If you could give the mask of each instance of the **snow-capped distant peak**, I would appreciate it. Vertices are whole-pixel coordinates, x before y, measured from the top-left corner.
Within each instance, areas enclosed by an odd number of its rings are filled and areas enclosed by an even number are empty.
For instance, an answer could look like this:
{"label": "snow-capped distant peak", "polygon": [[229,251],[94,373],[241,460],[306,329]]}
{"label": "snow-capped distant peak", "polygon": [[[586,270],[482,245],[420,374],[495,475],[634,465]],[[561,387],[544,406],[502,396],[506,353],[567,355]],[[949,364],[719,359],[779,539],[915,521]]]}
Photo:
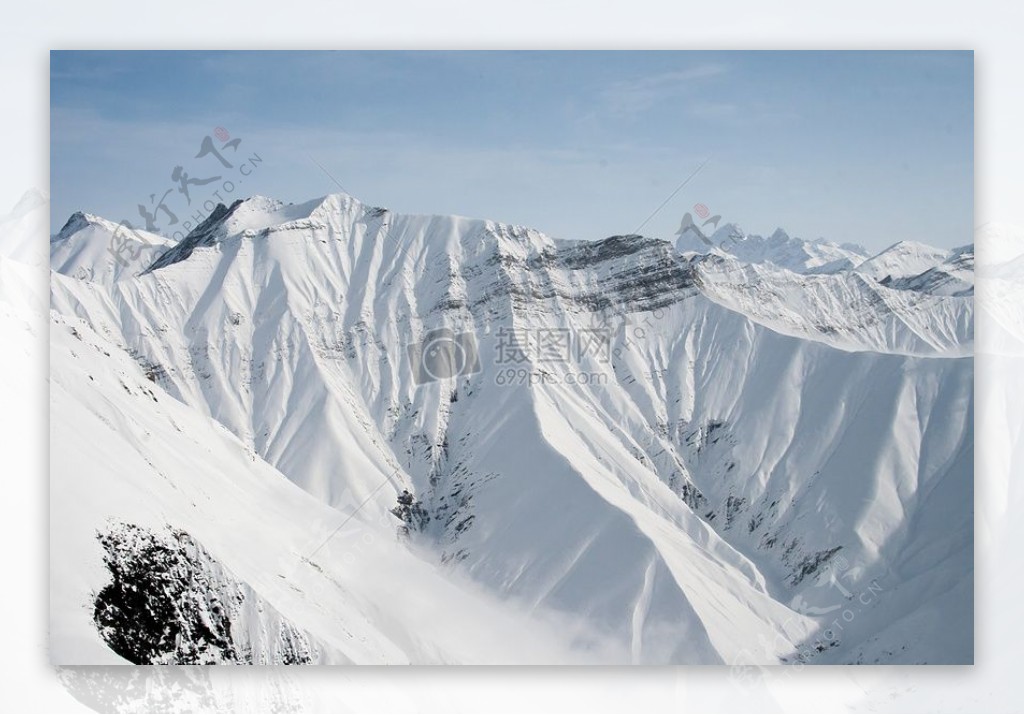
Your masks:
{"label": "snow-capped distant peak", "polygon": [[699,226],[694,223],[691,214],[686,213],[676,234],[677,238],[675,245],[677,251],[684,254],[689,253],[712,254],[724,252],[729,253],[729,244],[744,238],[744,233],[736,224],[728,223],[716,228],[712,225],[713,233],[708,233],[703,226]]}
{"label": "snow-capped distant peak", "polygon": [[739,240],[745,238],[745,233],[736,223],[727,223],[718,228],[714,233],[711,238],[716,245],[721,245],[723,242]]}
{"label": "snow-capped distant peak", "polygon": [[705,253],[711,251],[714,246],[713,240],[706,235],[703,230],[694,223],[690,213],[685,213],[680,226],[675,234],[677,238],[675,246],[680,253]]}
{"label": "snow-capped distant peak", "polygon": [[880,281],[887,278],[896,279],[917,275],[945,261],[948,255],[947,251],[913,241],[904,240],[896,243],[860,264],[857,271]]}
{"label": "snow-capped distant peak", "polygon": [[950,250],[947,260],[948,263],[954,263],[961,260],[968,259],[973,261],[975,253],[975,247],[973,243],[962,246],[956,247]]}
{"label": "snow-capped distant peak", "polygon": [[713,248],[747,263],[756,264],[771,264],[798,273],[810,273],[835,272],[850,268],[862,262],[868,254],[858,246],[850,245],[843,247],[820,239],[812,241],[792,237],[786,230],[780,227],[767,237],[745,233],[737,224],[729,223],[720,227],[708,238],[703,246],[692,240],[695,234],[696,227],[691,227],[681,234],[676,246],[680,252],[713,253]]}
{"label": "snow-capped distant peak", "polygon": [[875,279],[883,285],[900,290],[909,290],[936,295],[963,296],[974,295],[974,245],[970,244],[954,248],[947,252],[921,244],[908,243],[910,245],[895,245],[881,261],[869,264],[863,272],[869,275],[872,270],[886,275]]}

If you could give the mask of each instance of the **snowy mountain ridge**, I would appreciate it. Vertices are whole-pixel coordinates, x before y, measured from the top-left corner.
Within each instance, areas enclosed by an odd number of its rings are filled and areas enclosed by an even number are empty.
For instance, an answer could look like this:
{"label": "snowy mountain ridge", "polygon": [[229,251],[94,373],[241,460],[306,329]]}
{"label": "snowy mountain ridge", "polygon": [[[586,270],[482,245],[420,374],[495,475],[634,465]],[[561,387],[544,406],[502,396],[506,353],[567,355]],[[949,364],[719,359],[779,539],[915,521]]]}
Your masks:
{"label": "snowy mountain ridge", "polygon": [[676,248],[682,253],[716,254],[732,257],[746,264],[769,265],[801,274],[831,274],[855,272],[891,288],[940,295],[971,295],[973,291],[973,244],[946,251],[913,241],[899,241],[872,256],[862,245],[852,243],[836,244],[823,239],[807,240],[792,237],[780,227],[769,237],[747,234],[735,224],[725,224],[708,237],[691,220],[683,220],[683,226],[677,234]]}
{"label": "snowy mountain ridge", "polygon": [[[157,521],[126,501],[115,510],[76,491],[75,503],[99,531],[109,518],[185,530],[299,630],[317,642],[316,653],[354,662],[576,662],[593,659],[635,663],[962,662],[970,658],[970,623],[954,616],[971,605],[972,298],[886,285],[854,270],[801,275],[775,265],[712,252],[686,253],[659,239],[620,235],[594,242],[557,241],[529,228],[451,216],[403,216],[333,195],[295,206],[260,197],[221,207],[174,247],[155,240],[130,266],[115,270],[101,253],[111,239],[109,227],[93,220],[52,243],[51,307],[62,347],[52,355],[65,410],[83,414],[58,424],[54,439],[108,421],[93,405],[129,401],[139,424],[149,424],[146,390],[175,406],[174,433],[204,443],[201,419],[223,425],[232,438],[213,451],[261,464],[274,490],[322,517],[288,529],[298,547],[282,578],[301,587],[329,577],[342,589],[287,598],[238,545],[257,525],[235,520],[228,532],[189,513],[197,485],[175,476],[185,465],[157,462],[145,438],[125,443],[142,464],[108,478],[129,481],[144,496],[146,462],[184,493]],[[455,588],[473,613],[530,631],[542,627],[510,604],[524,604],[556,627],[539,653],[490,640],[487,654],[432,631],[435,645],[414,624],[369,606],[382,579],[356,586],[343,562],[309,556],[325,538],[329,552],[375,563],[418,563],[399,590],[422,583],[424,604]],[[349,611],[391,644],[370,657],[304,609]],[[133,380],[92,385],[103,364],[83,361],[75,331],[137,369]],[[472,358],[453,365],[432,364],[426,339],[440,334]],[[61,485],[100,455],[78,438],[73,460],[54,467]],[[864,592],[873,595],[842,634],[829,625],[837,610]],[[229,495],[246,476],[227,467],[217,481]],[[336,542],[327,525],[332,513],[348,521]],[[103,585],[94,548],[92,584]],[[372,549],[346,540],[371,535]],[[169,440],[158,419],[148,431]],[[210,496],[213,515],[224,499]]]}
{"label": "snowy mountain ridge", "polygon": [[746,234],[738,225],[729,223],[722,226],[709,236],[704,236],[696,226],[690,226],[679,232],[676,247],[681,252],[705,253],[713,247],[746,263],[769,263],[797,273],[829,273],[859,265],[869,255],[864,247],[854,244],[839,245],[822,239],[807,240],[791,237],[783,228],[777,228],[769,237],[753,234]]}
{"label": "snowy mountain ridge", "polygon": [[170,239],[96,216],[82,212],[76,212],[68,220],[58,233],[50,238],[50,264],[54,270],[83,279],[104,282],[110,282],[132,277],[137,272],[135,264],[153,261],[174,243]]}

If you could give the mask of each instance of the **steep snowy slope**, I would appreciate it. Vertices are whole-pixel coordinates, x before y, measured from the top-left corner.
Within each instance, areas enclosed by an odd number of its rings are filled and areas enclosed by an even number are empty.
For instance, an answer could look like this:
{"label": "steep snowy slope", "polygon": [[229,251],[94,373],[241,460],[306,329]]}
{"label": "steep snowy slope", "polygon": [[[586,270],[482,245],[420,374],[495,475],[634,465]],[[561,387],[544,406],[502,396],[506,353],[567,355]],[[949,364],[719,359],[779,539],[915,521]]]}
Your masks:
{"label": "steep snowy slope", "polygon": [[346,517],[301,491],[217,424],[167,395],[129,356],[78,320],[53,315],[51,329],[51,437],[53,441],[51,485],[51,660],[56,663],[190,662],[301,663],[586,662],[615,656],[593,641],[574,651],[576,632],[554,621],[523,615],[515,604],[500,604],[415,557],[396,536],[397,518],[374,510]]}
{"label": "steep snowy slope", "polygon": [[[774,662],[803,659],[966,662],[970,659],[971,532],[972,303],[965,297],[915,297],[847,275],[800,276],[768,266],[743,267],[730,258],[682,256],[666,242],[626,235],[588,244],[556,241],[529,229],[455,217],[401,217],[338,195],[296,206],[259,198],[223,208],[139,276],[108,283],[54,279],[51,304],[60,315],[77,317],[132,354],[152,378],[186,405],[226,426],[252,453],[320,500],[346,513],[364,503],[371,514],[387,515],[404,489],[412,494],[402,508],[413,550],[501,599],[580,619],[587,633],[631,662]],[[470,356],[455,378],[431,379],[445,370],[418,347],[443,328],[442,339]],[[865,613],[842,635],[828,625],[855,598]],[[938,625],[954,619],[965,627],[938,637]]]}
{"label": "steep snowy slope", "polygon": [[50,263],[52,268],[66,275],[80,279],[108,283],[138,274],[175,243],[169,239],[150,233],[114,223],[92,215],[79,212],[72,216],[50,242]]}

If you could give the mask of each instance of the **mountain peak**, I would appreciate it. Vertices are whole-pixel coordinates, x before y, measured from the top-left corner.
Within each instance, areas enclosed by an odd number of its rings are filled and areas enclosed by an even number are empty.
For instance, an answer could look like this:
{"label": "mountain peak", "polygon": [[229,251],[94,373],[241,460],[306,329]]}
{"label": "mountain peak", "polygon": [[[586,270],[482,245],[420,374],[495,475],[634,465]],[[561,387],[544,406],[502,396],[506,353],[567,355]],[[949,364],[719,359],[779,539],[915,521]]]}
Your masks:
{"label": "mountain peak", "polygon": [[349,194],[338,192],[296,204],[261,195],[256,195],[236,200],[231,205],[218,204],[206,219],[190,231],[188,235],[146,269],[145,273],[185,260],[191,255],[195,248],[212,246],[227,237],[245,233],[256,233],[302,221],[317,220],[327,220],[330,216],[350,212],[364,205]]}
{"label": "mountain peak", "polygon": [[56,235],[56,240],[63,240],[69,237],[91,223],[89,215],[81,211],[76,211],[68,219]]}
{"label": "mountain peak", "polygon": [[716,245],[720,245],[726,241],[732,241],[744,239],[746,235],[740,226],[734,223],[726,223],[717,229],[712,235],[711,239]]}
{"label": "mountain peak", "polygon": [[[153,271],[187,259],[197,247],[214,245],[223,232],[221,230],[229,217],[241,206],[250,200],[238,199],[229,206],[220,203],[213,210],[207,218],[198,225],[183,239],[176,245],[165,252],[143,271],[143,275]],[[258,210],[263,205],[259,200],[250,205]]]}
{"label": "mountain peak", "polygon": [[939,250],[924,243],[907,239],[898,241],[887,248],[883,252],[907,253],[916,252],[935,252]]}
{"label": "mountain peak", "polygon": [[910,240],[901,240],[864,261],[857,267],[857,271],[880,281],[904,278],[918,275],[944,262],[949,255],[948,251]]}
{"label": "mountain peak", "polygon": [[99,216],[81,211],[77,211],[72,214],[52,240],[54,242],[62,241],[69,238],[73,235],[90,226],[100,226],[106,228],[112,232],[117,231],[118,225]]}

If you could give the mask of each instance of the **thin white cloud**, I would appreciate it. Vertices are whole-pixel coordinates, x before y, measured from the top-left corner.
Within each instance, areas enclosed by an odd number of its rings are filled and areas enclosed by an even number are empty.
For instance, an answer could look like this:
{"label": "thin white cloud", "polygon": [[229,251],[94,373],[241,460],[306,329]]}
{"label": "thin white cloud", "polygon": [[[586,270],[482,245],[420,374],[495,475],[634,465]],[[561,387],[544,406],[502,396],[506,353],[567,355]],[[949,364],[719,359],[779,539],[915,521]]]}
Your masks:
{"label": "thin white cloud", "polygon": [[690,90],[701,81],[720,76],[728,71],[726,66],[721,64],[705,63],[685,69],[614,82],[600,92],[600,97],[607,110],[615,114],[630,115],[645,111],[662,101]]}

